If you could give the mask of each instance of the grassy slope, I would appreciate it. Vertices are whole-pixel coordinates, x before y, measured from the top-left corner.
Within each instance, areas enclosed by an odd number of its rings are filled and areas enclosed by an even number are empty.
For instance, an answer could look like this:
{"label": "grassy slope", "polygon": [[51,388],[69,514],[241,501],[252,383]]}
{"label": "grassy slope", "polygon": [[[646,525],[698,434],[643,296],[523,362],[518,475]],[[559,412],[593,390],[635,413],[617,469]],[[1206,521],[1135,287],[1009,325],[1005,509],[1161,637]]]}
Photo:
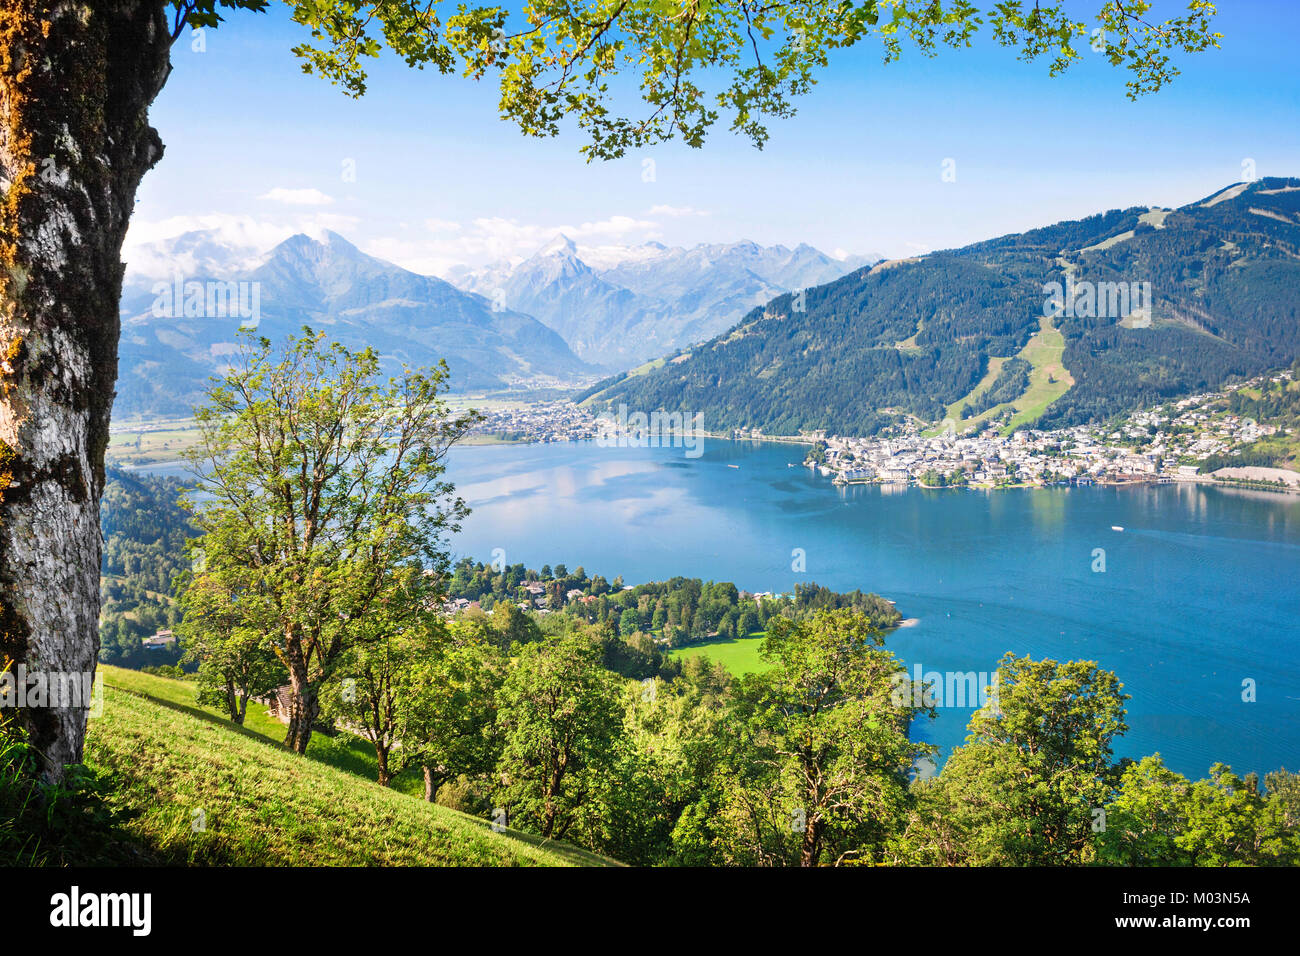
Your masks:
{"label": "grassy slope", "polygon": [[[218,708],[198,705],[195,701],[196,686],[192,683],[164,678],[132,670],[100,665],[107,686],[126,690],[223,721],[227,720],[226,714]],[[374,781],[377,776],[377,765],[373,749],[368,742],[347,734],[331,737],[315,733],[308,748],[308,757]],[[282,745],[286,730],[285,725],[270,715],[266,706],[255,702],[249,702],[244,728],[274,745]],[[418,770],[412,769],[396,776],[392,788],[411,795],[422,796],[423,782]]]}
{"label": "grassy slope", "polygon": [[[957,432],[963,432],[990,418],[999,416],[1010,408],[1016,413],[1004,432],[1008,434],[1037,420],[1051,404],[1067,392],[1076,383],[1061,361],[1065,346],[1064,336],[1055,326],[1050,316],[1040,319],[1040,329],[1016,355],[1032,365],[1029,388],[1012,402],[1000,404],[978,415],[962,421],[958,416],[964,403],[971,402],[991,386],[1006,359],[991,358],[987,374],[969,393],[947,407],[947,416],[957,423]],[[933,429],[925,434],[937,434],[939,429]],[[1055,382],[1049,382],[1049,376],[1056,378]]]}
{"label": "grassy slope", "polygon": [[[989,389],[997,378],[1007,360],[1005,357],[989,357],[987,373],[972,389],[969,393],[946,407],[945,417],[960,425],[964,422],[960,417],[961,407],[974,402]],[[971,421],[980,420],[972,417]]]}
{"label": "grassy slope", "polygon": [[[1061,361],[1066,344],[1063,333],[1056,329],[1051,318],[1044,317],[1041,321],[1041,329],[1018,354],[1033,366],[1030,376],[1030,386],[1022,396],[1012,403],[1017,412],[1005,431],[1008,433],[1036,421],[1052,403],[1065,394],[1076,383]],[[1049,376],[1055,377],[1056,382],[1048,382]]]}
{"label": "grassy slope", "polygon": [[[384,788],[345,769],[293,754],[260,732],[269,717],[250,714],[248,730],[193,705],[192,686],[106,666],[104,715],[91,720],[87,746],[87,761],[109,772],[115,784],[110,802],[134,814],[126,829],[150,857],[166,863],[257,865],[607,865],[612,862],[591,853],[512,830],[494,834],[488,822]],[[194,810],[205,813],[206,831],[193,832]]]}

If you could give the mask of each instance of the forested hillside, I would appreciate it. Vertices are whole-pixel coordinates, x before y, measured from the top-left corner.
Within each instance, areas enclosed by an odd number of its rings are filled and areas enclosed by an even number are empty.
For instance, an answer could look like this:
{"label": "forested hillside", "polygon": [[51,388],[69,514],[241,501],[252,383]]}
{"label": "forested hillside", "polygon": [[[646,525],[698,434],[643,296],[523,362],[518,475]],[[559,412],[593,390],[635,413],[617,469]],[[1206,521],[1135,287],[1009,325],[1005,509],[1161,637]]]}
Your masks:
{"label": "forested hillside", "polygon": [[110,468],[102,505],[104,544],[101,584],[102,598],[100,661],[136,668],[145,664],[175,664],[180,652],[174,649],[145,650],[140,642],[160,629],[174,626],[180,617],[172,599],[172,578],[183,569],[184,541],[195,533],[177,500],[183,485],[178,479],[135,474]]}
{"label": "forested hillside", "polygon": [[[873,434],[906,416],[939,422],[947,406],[970,399],[995,359],[1047,360],[1028,347],[1036,334],[1064,335],[1064,352],[1049,378],[1057,385],[1037,423],[1056,427],[1096,420],[1291,363],[1300,351],[1300,179],[1266,179],[1234,187],[1176,210],[1133,207],[909,260],[882,263],[823,286],[775,299],[717,338],[642,375],[609,381],[588,400],[595,406],[703,412],[707,429],[758,428],[772,435],[820,429],[842,434]],[[1025,385],[1013,364],[1000,386]]]}
{"label": "forested hillside", "polygon": [[611,623],[624,638],[659,637],[671,648],[717,638],[727,639],[743,637],[762,631],[773,617],[780,616],[797,621],[806,620],[819,610],[850,608],[862,614],[872,626],[884,628],[896,625],[902,618],[892,602],[875,594],[856,590],[842,594],[811,582],[796,584],[791,595],[755,594],[738,589],[736,584],[676,576],[664,581],[625,586],[621,575],[611,581],[599,574],[589,577],[583,567],[570,571],[562,564],[535,571],[517,563],[496,572],[491,566],[466,559],[459,561],[447,586],[450,598],[477,601],[485,612],[502,603],[520,602],[593,624]]}

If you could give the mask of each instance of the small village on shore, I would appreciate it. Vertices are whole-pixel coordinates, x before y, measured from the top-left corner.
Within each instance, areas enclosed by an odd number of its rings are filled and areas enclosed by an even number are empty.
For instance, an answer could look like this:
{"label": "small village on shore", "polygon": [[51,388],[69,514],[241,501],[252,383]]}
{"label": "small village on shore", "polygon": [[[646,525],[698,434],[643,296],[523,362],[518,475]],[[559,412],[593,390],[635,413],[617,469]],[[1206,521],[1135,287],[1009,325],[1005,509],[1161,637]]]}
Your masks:
{"label": "small village on shore", "polygon": [[[989,423],[980,433],[961,435],[949,420],[936,436],[909,422],[897,436],[862,438],[820,435],[803,463],[840,484],[864,483],[913,484],[929,487],[993,487],[1226,481],[1285,491],[1300,491],[1300,471],[1231,462],[1246,447],[1268,436],[1291,437],[1293,431],[1225,411],[1226,399],[1239,389],[1256,388],[1267,381],[1291,383],[1291,371],[1284,371],[1133,413],[1125,419],[1105,425],[1084,425],[1054,430],[1019,429],[1006,434]],[[1208,459],[1221,464],[1211,471],[1203,466]]]}
{"label": "small village on shore", "polygon": [[[794,442],[810,445],[804,464],[840,485],[864,483],[932,487],[999,487],[1223,481],[1300,493],[1300,471],[1229,461],[1244,448],[1266,437],[1290,438],[1295,430],[1230,413],[1226,401],[1236,390],[1292,380],[1288,370],[1163,404],[1103,425],[1084,425],[1052,430],[1024,429],[1000,430],[995,422],[984,422],[979,432],[961,433],[959,424],[948,420],[937,429],[913,420],[877,436],[859,437],[812,432],[794,436],[767,435],[756,429],[734,429],[725,435],[731,439]],[[473,434],[518,442],[580,441],[609,438],[617,424],[567,400],[489,410]],[[656,435],[651,433],[635,429],[619,435],[623,443],[668,444],[668,436]],[[1202,465],[1208,458],[1221,464],[1210,473]]]}
{"label": "small village on shore", "polygon": [[602,432],[598,421],[588,410],[568,400],[511,405],[479,411],[483,418],[470,432],[471,438],[490,439],[504,442],[525,443],[593,440]]}
{"label": "small village on shore", "polygon": [[[1231,483],[1253,488],[1300,493],[1300,472],[1291,467],[1269,467],[1254,460],[1250,449],[1262,440],[1293,451],[1300,447],[1300,431],[1286,423],[1263,422],[1230,411],[1232,394],[1279,383],[1295,389],[1292,370],[1284,370],[1132,413],[1113,422],[1047,430],[1010,427],[994,418],[967,431],[950,419],[938,425],[910,419],[875,436],[844,436],[814,430],[796,435],[769,435],[755,428],[700,432],[700,417],[657,413],[615,417],[599,416],[572,401],[512,402],[485,409],[467,437],[472,444],[592,441],[602,445],[671,446],[685,442],[695,458],[707,438],[800,444],[809,448],[803,464],[838,485],[871,484],[897,486],[994,488],[1034,486],[1192,482]],[[112,458],[124,463],[145,437],[159,436],[134,464],[173,459],[195,434],[182,423],[158,421],[115,437]],[[685,435],[676,433],[694,421]]]}

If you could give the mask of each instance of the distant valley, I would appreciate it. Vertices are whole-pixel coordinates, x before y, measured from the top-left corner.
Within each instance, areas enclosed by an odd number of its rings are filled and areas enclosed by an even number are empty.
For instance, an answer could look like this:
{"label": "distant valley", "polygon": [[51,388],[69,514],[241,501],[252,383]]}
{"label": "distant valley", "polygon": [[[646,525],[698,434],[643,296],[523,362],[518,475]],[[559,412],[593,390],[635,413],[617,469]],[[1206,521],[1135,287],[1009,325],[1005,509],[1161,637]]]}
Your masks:
{"label": "distant valley", "polygon": [[[174,261],[183,285],[135,276],[124,291],[117,417],[184,416],[234,351],[244,312],[256,306],[258,330],[277,338],[308,324],[351,346],[373,345],[391,366],[448,361],[454,391],[475,393],[577,390],[591,407],[702,412],[708,428],[871,435],[907,421],[956,429],[1058,427],[1098,420],[1291,364],[1300,352],[1300,179],[1266,179],[1232,186],[1176,209],[1133,207],[905,260],[836,259],[806,245],[763,247],[751,242],[672,248],[653,243],[597,253],[560,236],[521,262],[451,272],[447,280],[424,276],[363,253],[340,235],[295,236],[256,258],[225,247],[211,234],[192,232],[150,250],[154,267]],[[227,313],[212,313],[212,289],[231,297]]]}
{"label": "distant valley", "polygon": [[139,281],[124,290],[116,413],[119,418],[186,415],[200,397],[209,377],[223,368],[236,349],[240,326],[253,326],[275,340],[309,325],[351,348],[373,346],[393,371],[403,362],[417,367],[446,359],[455,389],[484,390],[569,384],[592,376],[595,370],[575,356],[559,335],[529,315],[494,307],[483,297],[462,291],[440,279],[419,275],[365,254],[337,234],[327,233],[321,242],[299,234],[278,245],[257,268],[224,277],[184,276],[178,288],[174,282]]}

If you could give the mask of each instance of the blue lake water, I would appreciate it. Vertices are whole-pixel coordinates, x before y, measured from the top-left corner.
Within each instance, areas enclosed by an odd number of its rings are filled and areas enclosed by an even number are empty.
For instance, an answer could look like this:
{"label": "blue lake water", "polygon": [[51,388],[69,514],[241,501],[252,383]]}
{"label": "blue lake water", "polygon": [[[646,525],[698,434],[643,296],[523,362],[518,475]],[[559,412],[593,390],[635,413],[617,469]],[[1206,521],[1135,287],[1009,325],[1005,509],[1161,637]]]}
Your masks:
{"label": "blue lake water", "polygon": [[[454,451],[448,475],[474,511],[452,543],[456,554],[486,560],[500,547],[509,563],[568,565],[637,583],[678,574],[732,582],[749,591],[790,591],[797,581],[815,581],[838,590],[869,589],[891,599],[916,625],[895,630],[886,645],[909,664],[940,672],[994,671],[1001,653],[1092,660],[1117,673],[1129,695],[1129,729],[1118,754],[1135,757],[1159,751],[1173,769],[1200,777],[1218,760],[1243,773],[1300,765],[1300,497],[1183,484],[1126,488],[1054,488],[988,491],[899,489],[865,486],[841,488],[799,466],[804,448],[766,443],[707,441],[698,459],[671,448],[601,448],[592,443],[470,447]],[[918,722],[917,735],[948,749],[962,742],[971,708],[941,708],[935,722]],[[796,548],[805,552],[806,573],[791,571]],[[1256,701],[1243,702],[1243,680],[1254,680]],[[1093,571],[1097,547],[1105,550],[1105,572]]]}
{"label": "blue lake water", "polygon": [[[699,458],[687,458],[681,448],[601,448],[592,443],[466,447],[452,452],[448,476],[474,511],[451,542],[454,554],[486,561],[500,547],[508,563],[566,565],[634,583],[680,575],[730,581],[749,591],[790,591],[798,581],[814,581],[840,591],[861,588],[889,597],[915,625],[894,630],[886,645],[909,665],[937,672],[993,672],[1002,653],[1095,661],[1118,674],[1128,695],[1129,730],[1116,749],[1121,757],[1160,752],[1172,769],[1199,778],[1218,760],[1241,772],[1300,766],[1300,497],[1184,484],[1125,488],[1059,488],[983,491],[837,486],[797,465],[805,450],[797,446],[709,440]],[[916,735],[948,750],[963,740],[971,707],[944,707],[937,720],[917,722]],[[792,571],[795,548],[805,554],[806,572]],[[1243,701],[1243,681],[1254,681],[1255,701]],[[1105,551],[1105,572],[1093,571],[1098,547]]]}

